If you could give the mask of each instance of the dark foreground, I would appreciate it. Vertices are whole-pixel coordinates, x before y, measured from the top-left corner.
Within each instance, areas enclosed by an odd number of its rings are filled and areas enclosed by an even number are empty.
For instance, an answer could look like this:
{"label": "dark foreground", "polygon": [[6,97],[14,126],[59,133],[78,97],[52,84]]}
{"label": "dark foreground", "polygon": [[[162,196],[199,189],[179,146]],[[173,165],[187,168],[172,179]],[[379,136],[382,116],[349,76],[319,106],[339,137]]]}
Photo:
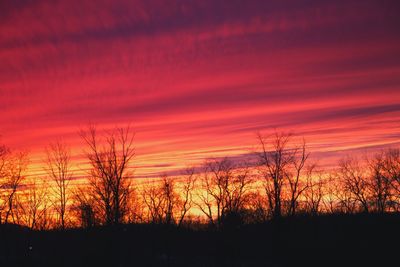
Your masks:
{"label": "dark foreground", "polygon": [[195,230],[149,225],[125,225],[118,228],[100,228],[88,230],[74,230],[37,232],[14,226],[0,226],[0,266],[38,266],[42,267],[53,266],[89,267],[94,266],[216,266],[389,266],[400,266],[400,214],[388,214],[386,215],[335,215],[315,217],[298,217],[264,224],[243,226],[239,229],[231,228],[218,231],[210,229]]}

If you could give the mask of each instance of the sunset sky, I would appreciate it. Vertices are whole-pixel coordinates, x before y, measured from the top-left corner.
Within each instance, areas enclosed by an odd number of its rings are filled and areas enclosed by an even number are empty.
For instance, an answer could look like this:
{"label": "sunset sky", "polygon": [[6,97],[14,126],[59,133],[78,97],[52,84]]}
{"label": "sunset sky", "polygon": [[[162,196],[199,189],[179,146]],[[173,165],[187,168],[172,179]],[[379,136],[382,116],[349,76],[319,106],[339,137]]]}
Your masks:
{"label": "sunset sky", "polygon": [[71,146],[75,162],[83,161],[82,155],[83,143],[77,132],[91,123],[102,129],[130,124],[136,133],[135,141],[136,153],[135,164],[137,177],[156,177],[161,172],[178,171],[186,166],[198,164],[206,158],[225,156],[240,157],[253,152],[257,145],[256,132],[291,131],[306,138],[315,159],[319,159],[325,164],[333,164],[340,155],[400,145],[400,30],[399,1],[373,0],[356,1],[284,0],[269,1],[233,0],[225,1],[209,0],[187,1],[130,0],[122,1],[103,0],[21,1],[0,1],[0,142],[16,150],[28,150],[32,161],[31,174],[44,172],[40,166],[46,146],[60,138]]}

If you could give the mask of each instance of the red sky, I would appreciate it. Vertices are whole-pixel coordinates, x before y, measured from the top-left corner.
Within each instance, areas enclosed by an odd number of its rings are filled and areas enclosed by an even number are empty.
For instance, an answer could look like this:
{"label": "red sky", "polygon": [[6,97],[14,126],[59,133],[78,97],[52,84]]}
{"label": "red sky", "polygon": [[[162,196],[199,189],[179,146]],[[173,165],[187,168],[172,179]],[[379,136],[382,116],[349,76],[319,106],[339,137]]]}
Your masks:
{"label": "red sky", "polygon": [[388,146],[398,146],[400,142],[400,25],[398,1],[371,0],[357,1],[348,0],[330,1],[309,0],[243,1],[232,0],[160,1],[65,0],[61,1],[0,1],[0,141],[15,149],[29,149],[33,163],[40,163],[46,145],[60,138],[72,147],[74,155],[80,160],[82,143],[77,134],[78,130],[91,122],[102,128],[131,123],[136,132],[136,172],[138,176],[155,176],[160,172],[178,170],[188,165],[196,164],[208,157],[239,156],[252,152],[256,144],[255,132],[291,131],[306,138],[316,158],[323,158],[332,165],[340,155]]}

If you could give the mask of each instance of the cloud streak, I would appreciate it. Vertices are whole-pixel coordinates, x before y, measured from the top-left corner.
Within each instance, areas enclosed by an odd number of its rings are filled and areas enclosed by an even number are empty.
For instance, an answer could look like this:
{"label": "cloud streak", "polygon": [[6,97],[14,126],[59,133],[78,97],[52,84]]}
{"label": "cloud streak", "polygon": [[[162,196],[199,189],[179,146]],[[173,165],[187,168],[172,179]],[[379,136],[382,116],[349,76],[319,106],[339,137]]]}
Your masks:
{"label": "cloud streak", "polygon": [[390,144],[398,144],[400,125],[400,59],[397,8],[397,1],[262,1],[117,1],[43,1],[37,2],[15,1],[1,3],[0,28],[0,133],[4,142],[15,148],[29,148],[34,158],[39,160],[46,145],[60,136],[67,139],[78,155],[82,144],[75,132],[89,122],[97,123],[101,128],[132,123],[137,131],[137,176],[151,176],[165,169],[172,172],[211,157],[246,155],[255,145],[255,132],[278,129],[297,132],[308,138],[316,155],[336,151],[358,151],[366,147],[384,147]]}

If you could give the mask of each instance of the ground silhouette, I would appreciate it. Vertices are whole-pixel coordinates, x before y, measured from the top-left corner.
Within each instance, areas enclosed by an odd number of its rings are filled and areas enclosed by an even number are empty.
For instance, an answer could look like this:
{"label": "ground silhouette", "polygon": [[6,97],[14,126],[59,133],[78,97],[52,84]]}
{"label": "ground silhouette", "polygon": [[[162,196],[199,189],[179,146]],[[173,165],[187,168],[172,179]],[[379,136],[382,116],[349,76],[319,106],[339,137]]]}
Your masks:
{"label": "ground silhouette", "polygon": [[1,225],[0,266],[86,266],[230,266],[381,266],[398,263],[398,243],[400,236],[400,214],[355,214],[351,215],[301,216],[291,217],[260,224],[242,225],[227,225],[220,229],[212,228],[202,225],[187,227],[179,227],[168,225],[135,224],[87,229],[79,229],[36,231],[13,225]]}

